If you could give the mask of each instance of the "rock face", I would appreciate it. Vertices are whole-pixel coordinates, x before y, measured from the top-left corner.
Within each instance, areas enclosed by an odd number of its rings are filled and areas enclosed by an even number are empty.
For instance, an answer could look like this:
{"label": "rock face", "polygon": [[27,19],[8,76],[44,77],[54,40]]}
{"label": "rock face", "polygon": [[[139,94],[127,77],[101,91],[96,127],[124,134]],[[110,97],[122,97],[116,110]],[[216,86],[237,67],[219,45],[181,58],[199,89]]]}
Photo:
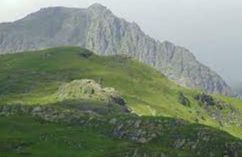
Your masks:
{"label": "rock face", "polygon": [[231,91],[227,84],[223,80],[220,76],[205,66],[198,62],[191,52],[185,48],[176,46],[172,43],[166,41],[162,42],[157,41],[146,35],[137,24],[128,22],[113,15],[112,12],[105,7],[99,4],[95,4],[86,9],[81,9],[57,7],[42,9],[41,10],[13,23],[8,23],[0,24],[0,53],[9,53],[53,47],[63,46],[67,45],[85,47],[95,52],[100,55],[105,55],[124,54],[135,58],[142,62],[150,65],[166,75],[170,79],[175,81],[181,85],[193,88],[199,88],[212,93],[220,93],[226,95],[230,95]]}

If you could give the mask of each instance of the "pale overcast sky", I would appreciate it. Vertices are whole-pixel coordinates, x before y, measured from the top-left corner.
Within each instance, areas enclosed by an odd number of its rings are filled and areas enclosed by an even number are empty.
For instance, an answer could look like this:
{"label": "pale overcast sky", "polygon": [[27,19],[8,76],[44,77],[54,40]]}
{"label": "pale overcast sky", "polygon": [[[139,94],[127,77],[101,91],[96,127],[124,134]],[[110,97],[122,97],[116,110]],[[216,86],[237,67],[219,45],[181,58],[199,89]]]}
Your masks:
{"label": "pale overcast sky", "polygon": [[134,21],[139,24],[144,31],[151,36],[162,41],[167,40],[174,42],[175,44],[183,46],[189,49],[196,55],[199,60],[209,66],[220,74],[229,82],[240,81],[242,82],[242,47],[242,0],[0,0],[0,22],[12,21],[23,17],[29,13],[38,10],[43,7],[53,6],[86,7],[96,2],[100,3],[106,6],[110,9],[117,15],[126,19],[129,21]]}

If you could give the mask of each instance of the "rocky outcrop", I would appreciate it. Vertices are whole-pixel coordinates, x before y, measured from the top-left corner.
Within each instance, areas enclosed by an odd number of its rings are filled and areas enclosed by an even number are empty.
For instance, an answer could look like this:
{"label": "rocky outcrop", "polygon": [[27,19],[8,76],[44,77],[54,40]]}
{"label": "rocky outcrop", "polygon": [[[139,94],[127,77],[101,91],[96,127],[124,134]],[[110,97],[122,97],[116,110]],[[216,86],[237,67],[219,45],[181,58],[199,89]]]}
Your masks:
{"label": "rocky outcrop", "polygon": [[26,113],[30,115],[36,115],[46,120],[53,121],[60,119],[64,119],[66,117],[70,117],[73,113],[72,117],[81,116],[85,116],[85,114],[96,115],[104,115],[121,114],[125,114],[130,113],[130,109],[128,107],[124,98],[120,94],[120,93],[113,88],[109,87],[103,87],[98,83],[93,80],[89,79],[83,79],[79,80],[75,80],[68,83],[62,84],[59,88],[52,96],[55,98],[52,104],[32,106],[28,106],[23,104],[1,105],[0,103],[0,114],[6,115],[14,113]]}
{"label": "rocky outcrop", "polygon": [[[150,144],[159,145],[170,150],[189,152],[189,155],[185,154],[181,156],[192,156],[202,157],[207,156],[240,157],[242,153],[242,141],[220,131],[207,127],[199,125],[191,124],[183,120],[166,118],[144,118],[129,114],[127,115],[106,117],[90,113],[82,112],[75,110],[67,110],[54,106],[35,106],[13,105],[0,105],[0,116],[22,115],[26,115],[34,117],[41,123],[50,122],[73,125],[77,125],[81,127],[88,127],[94,129],[104,135],[131,141],[140,146],[139,149],[135,150],[131,149],[124,151],[122,156],[132,156],[137,157],[144,156],[148,157],[159,156],[166,156],[167,153],[171,154],[172,152],[157,150],[157,152],[151,151],[148,149],[144,149],[146,145]],[[46,134],[41,138],[52,138]],[[175,157],[179,155],[171,155]]]}
{"label": "rocky outcrop", "polygon": [[93,80],[89,79],[82,79],[80,80],[74,80],[70,82],[66,83],[65,83],[59,87],[59,88],[53,96],[56,98],[55,103],[55,105],[58,105],[68,109],[73,109],[81,111],[86,111],[95,113],[103,115],[117,113],[128,113],[130,112],[129,108],[128,108],[125,100],[118,91],[113,88],[109,87],[104,87],[100,84]]}
{"label": "rocky outcrop", "polygon": [[63,101],[63,100],[67,100],[86,99],[90,99],[105,102],[109,104],[116,104],[121,106],[125,106],[126,104],[124,98],[119,94],[120,93],[113,88],[109,87],[102,87],[100,84],[93,80],[87,79],[83,79],[81,80],[75,80],[71,82],[63,84],[55,94],[57,99]]}
{"label": "rocky outcrop", "polygon": [[[242,152],[241,148],[242,146],[242,142],[238,140],[237,142],[229,142],[229,138],[220,143],[214,143],[219,137],[218,132],[210,128],[193,125],[193,126],[186,122],[178,119],[174,120],[170,119],[144,119],[136,118],[122,119],[114,118],[109,120],[109,124],[111,124],[113,129],[112,134],[116,137],[131,140],[140,144],[152,143],[164,143],[170,147],[179,150],[185,150],[189,152],[191,156],[212,156],[216,156],[231,157],[235,156],[238,157]],[[146,151],[147,156],[165,156],[165,154],[160,154],[154,151],[152,155]],[[220,152],[218,153],[213,150],[219,148]],[[190,128],[189,131],[183,130],[185,128]],[[211,146],[206,148],[203,146]],[[144,156],[140,154],[136,156]],[[137,153],[139,152],[137,149]]]}
{"label": "rocky outcrop", "polygon": [[136,23],[130,23],[113,15],[112,12],[105,7],[99,4],[95,4],[87,9],[78,9],[58,7],[42,9],[35,13],[29,15],[21,20],[11,23],[0,24],[0,53],[9,53],[18,52],[26,50],[33,50],[52,47],[63,46],[67,45],[85,47],[95,52],[100,55],[105,55],[124,54],[135,58],[142,62],[150,65],[181,85],[189,87],[202,89],[209,92],[220,93],[227,95],[231,95],[231,90],[219,75],[197,61],[190,51],[185,48],[177,46],[169,42],[160,42],[153,39],[145,34]]}
{"label": "rocky outcrop", "polygon": [[214,119],[219,122],[221,126],[225,126],[230,124],[234,125],[238,127],[242,127],[242,118],[240,115],[242,114],[240,110],[236,109],[234,105],[230,104],[220,100],[218,100],[211,96],[204,93],[203,93],[196,96],[195,95],[195,100],[205,109],[209,116],[210,115]]}
{"label": "rocky outcrop", "polygon": [[190,104],[191,104],[189,99],[181,92],[180,91],[178,99],[179,103],[185,106],[190,106]]}
{"label": "rocky outcrop", "polygon": [[216,104],[214,98],[211,96],[204,93],[200,94],[196,96],[195,97],[196,100],[201,104],[207,106],[214,106]]}

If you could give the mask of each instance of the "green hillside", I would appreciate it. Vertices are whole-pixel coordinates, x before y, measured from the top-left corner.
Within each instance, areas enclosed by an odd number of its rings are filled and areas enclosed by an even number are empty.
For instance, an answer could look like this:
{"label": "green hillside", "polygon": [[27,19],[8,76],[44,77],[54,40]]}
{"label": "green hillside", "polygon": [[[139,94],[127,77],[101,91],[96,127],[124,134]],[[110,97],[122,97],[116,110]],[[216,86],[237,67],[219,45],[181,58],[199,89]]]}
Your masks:
{"label": "green hillside", "polygon": [[[199,125],[189,124],[172,119],[166,118],[156,118],[158,119],[142,118],[142,123],[139,129],[136,128],[131,124],[139,122],[140,118],[138,119],[133,117],[117,118],[124,126],[127,136],[117,138],[117,136],[110,136],[115,133],[110,132],[120,127],[118,123],[114,126],[109,122],[94,120],[82,125],[59,123],[50,123],[37,118],[33,118],[28,116],[12,115],[13,116],[1,117],[0,120],[0,157],[25,157],[29,156],[34,157],[77,157],[81,156],[90,157],[146,157],[194,157],[196,156],[201,157],[213,155],[213,156],[218,157],[225,155],[242,155],[241,149],[242,145],[241,141],[223,132],[202,126]],[[143,143],[131,140],[128,136],[129,135],[140,130],[145,131],[160,131],[164,133],[147,143]],[[155,126],[155,124],[162,125],[163,129],[159,130]],[[144,129],[144,127],[150,127],[150,129]]]}
{"label": "green hillside", "polygon": [[[214,142],[221,143],[237,140],[232,135],[242,139],[242,102],[239,100],[216,95],[210,96],[199,91],[184,88],[177,85],[152,68],[139,62],[124,56],[111,56],[103,57],[95,55],[88,50],[75,47],[63,47],[50,49],[39,51],[4,55],[0,56],[0,110],[4,116],[21,110],[21,115],[23,109],[16,109],[15,106],[26,106],[32,108],[35,106],[48,106],[59,109],[61,111],[71,113],[79,112],[82,116],[88,113],[95,118],[103,115],[116,116],[120,114],[129,117],[128,111],[140,116],[149,116],[166,121],[164,117],[171,118],[175,121],[178,119],[184,119],[188,125],[183,125],[183,128],[179,128],[174,132],[167,130],[171,135],[162,137],[167,141],[171,140],[172,135],[179,133],[191,139],[195,124],[203,124],[217,129],[213,134],[218,136]],[[65,126],[58,123],[51,123],[43,129],[38,122],[28,117],[9,116],[0,118],[1,131],[0,142],[5,140],[12,139],[12,143],[20,142],[15,137],[23,138],[31,141],[36,134],[41,134],[47,131],[52,132],[57,131],[60,138],[49,142],[54,145],[48,149],[50,152],[64,148],[67,145],[63,144],[54,146],[61,138],[73,138],[74,142],[78,142],[78,137],[85,143],[90,146],[82,152],[77,151],[53,153],[56,156],[66,155],[75,156],[118,156],[111,154],[107,155],[108,150],[112,150],[118,154],[119,148],[126,150],[131,147],[140,149],[140,145],[127,139],[117,140],[99,132],[100,128],[96,129],[85,127],[72,126],[68,131]],[[179,149],[171,151],[158,139],[153,143],[144,145],[144,150],[157,151],[163,147],[165,152],[170,152],[172,157],[179,153]],[[30,147],[38,152],[37,148],[45,149],[46,143],[41,143]],[[8,133],[12,127],[17,128],[17,132]],[[0,153],[3,148],[8,149],[8,143],[6,147],[0,144]],[[34,126],[31,134],[26,134],[25,130],[30,130]],[[83,82],[88,81],[89,83],[83,89]],[[91,153],[90,147],[95,147],[94,154]],[[186,154],[188,149],[184,148],[181,153]],[[110,129],[106,125],[103,130],[105,132]],[[220,148],[219,147],[213,150],[218,153]],[[36,153],[40,156],[48,156],[48,154],[40,154]],[[201,145],[201,152],[206,148]],[[94,138],[87,139],[88,135]],[[26,151],[31,148],[26,146]],[[37,115],[43,118],[47,116]],[[17,156],[13,152],[11,156]],[[105,146],[100,143],[107,143]],[[24,111],[24,115],[29,112]],[[226,131],[229,135],[221,131]],[[46,109],[47,112],[52,109]]]}

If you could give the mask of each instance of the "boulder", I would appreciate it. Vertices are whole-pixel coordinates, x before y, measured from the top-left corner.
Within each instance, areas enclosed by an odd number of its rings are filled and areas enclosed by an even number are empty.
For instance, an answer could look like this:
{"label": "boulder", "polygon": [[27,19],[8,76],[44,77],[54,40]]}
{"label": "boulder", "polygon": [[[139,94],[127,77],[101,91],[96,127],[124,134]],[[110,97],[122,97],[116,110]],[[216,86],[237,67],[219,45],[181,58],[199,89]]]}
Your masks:
{"label": "boulder", "polygon": [[190,101],[181,91],[179,94],[179,98],[178,99],[179,103],[185,106],[190,106]]}
{"label": "boulder", "polygon": [[204,93],[203,93],[201,94],[200,94],[196,96],[195,97],[195,98],[200,104],[208,106],[214,106],[216,103],[213,97]]}

